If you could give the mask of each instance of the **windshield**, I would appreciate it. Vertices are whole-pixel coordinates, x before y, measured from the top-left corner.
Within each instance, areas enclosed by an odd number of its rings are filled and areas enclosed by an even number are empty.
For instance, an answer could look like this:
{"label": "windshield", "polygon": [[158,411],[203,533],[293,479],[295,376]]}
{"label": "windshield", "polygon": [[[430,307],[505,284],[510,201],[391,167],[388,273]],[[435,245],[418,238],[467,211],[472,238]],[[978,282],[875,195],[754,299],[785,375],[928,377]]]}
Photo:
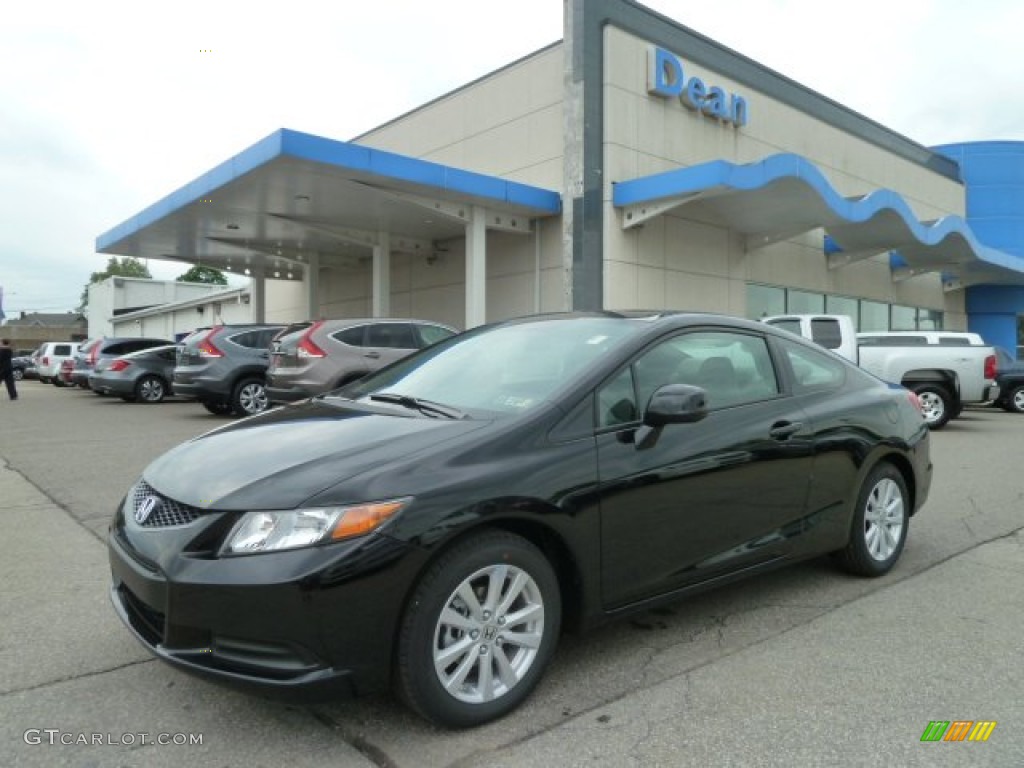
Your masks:
{"label": "windshield", "polygon": [[643,330],[639,322],[618,318],[580,317],[548,319],[482,329],[454,337],[344,388],[339,394],[354,399],[377,393],[400,395],[450,406],[472,413],[481,411],[502,414],[522,414],[550,399],[553,393],[572,382],[624,341]]}

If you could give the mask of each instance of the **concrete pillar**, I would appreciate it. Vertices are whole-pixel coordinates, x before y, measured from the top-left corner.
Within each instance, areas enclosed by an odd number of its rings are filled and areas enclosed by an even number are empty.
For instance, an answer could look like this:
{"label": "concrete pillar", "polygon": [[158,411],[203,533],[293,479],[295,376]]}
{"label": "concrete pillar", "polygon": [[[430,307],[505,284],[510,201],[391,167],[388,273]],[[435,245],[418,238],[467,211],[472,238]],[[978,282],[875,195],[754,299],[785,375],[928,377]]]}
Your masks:
{"label": "concrete pillar", "polygon": [[473,206],[469,221],[466,226],[466,252],[465,305],[466,309],[465,320],[465,330],[486,323],[486,222],[484,210],[478,206]]}
{"label": "concrete pillar", "polygon": [[320,261],[318,253],[313,253],[309,255],[308,262],[305,267],[306,273],[304,282],[306,291],[306,319],[313,321],[320,319],[321,315],[319,300],[319,271]]}
{"label": "concrete pillar", "polygon": [[266,315],[265,306],[265,290],[266,284],[265,273],[265,269],[261,264],[251,267],[250,315],[253,323],[264,323]]}
{"label": "concrete pillar", "polygon": [[390,313],[390,232],[379,232],[377,242],[373,249],[372,276],[372,317],[387,317]]}

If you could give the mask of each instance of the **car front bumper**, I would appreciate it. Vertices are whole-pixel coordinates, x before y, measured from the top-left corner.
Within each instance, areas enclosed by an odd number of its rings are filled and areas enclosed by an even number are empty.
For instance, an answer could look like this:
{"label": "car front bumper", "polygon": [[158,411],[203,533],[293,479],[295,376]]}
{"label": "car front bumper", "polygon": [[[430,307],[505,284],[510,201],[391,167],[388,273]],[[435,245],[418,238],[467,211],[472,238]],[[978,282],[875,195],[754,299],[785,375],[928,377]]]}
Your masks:
{"label": "car front bumper", "polygon": [[[388,685],[393,639],[406,593],[418,570],[419,549],[385,536],[373,535],[349,542],[283,552],[220,558],[209,552],[166,554],[192,535],[206,536],[207,521],[141,533],[119,516],[109,533],[108,548],[112,577],[110,596],[118,615],[139,641],[158,657],[183,670],[236,687],[290,699],[309,701]],[[141,553],[141,548],[155,553],[154,560]]]}

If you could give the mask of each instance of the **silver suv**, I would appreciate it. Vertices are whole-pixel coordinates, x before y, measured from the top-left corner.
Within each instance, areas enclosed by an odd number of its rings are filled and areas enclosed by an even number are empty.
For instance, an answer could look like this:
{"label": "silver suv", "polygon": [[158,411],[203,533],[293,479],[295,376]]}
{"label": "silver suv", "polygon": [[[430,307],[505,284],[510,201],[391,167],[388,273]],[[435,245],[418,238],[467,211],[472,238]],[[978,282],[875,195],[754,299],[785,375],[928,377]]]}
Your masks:
{"label": "silver suv", "polygon": [[285,326],[284,324],[252,324],[248,325],[221,325],[197,330],[184,339],[178,348],[177,363],[174,369],[172,387],[174,395],[196,398],[209,412],[220,415],[248,416],[263,411],[268,405],[264,389],[270,342]]}
{"label": "silver suv", "polygon": [[405,356],[456,334],[456,330],[436,323],[405,319],[360,318],[317,321],[309,326],[281,336],[273,342],[271,360],[267,373],[266,395],[272,403],[290,402],[315,395],[342,386]]}

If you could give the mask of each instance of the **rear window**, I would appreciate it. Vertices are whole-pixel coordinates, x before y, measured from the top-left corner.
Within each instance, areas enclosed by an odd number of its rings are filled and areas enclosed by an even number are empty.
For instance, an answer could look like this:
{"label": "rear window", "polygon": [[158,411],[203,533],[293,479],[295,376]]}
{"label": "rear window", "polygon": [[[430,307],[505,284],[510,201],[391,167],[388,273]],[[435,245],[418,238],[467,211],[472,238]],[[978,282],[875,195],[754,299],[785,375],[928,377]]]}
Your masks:
{"label": "rear window", "polygon": [[450,329],[434,325],[418,324],[414,326],[416,332],[420,343],[417,346],[421,348],[429,346],[452,336],[455,333]]}
{"label": "rear window", "polygon": [[827,349],[838,349],[842,344],[842,337],[838,320],[831,318],[815,318],[811,320],[812,336],[812,340]]}
{"label": "rear window", "polygon": [[366,341],[366,345],[370,347],[406,349],[415,349],[420,346],[414,337],[411,325],[406,323],[379,323],[369,326]]}

